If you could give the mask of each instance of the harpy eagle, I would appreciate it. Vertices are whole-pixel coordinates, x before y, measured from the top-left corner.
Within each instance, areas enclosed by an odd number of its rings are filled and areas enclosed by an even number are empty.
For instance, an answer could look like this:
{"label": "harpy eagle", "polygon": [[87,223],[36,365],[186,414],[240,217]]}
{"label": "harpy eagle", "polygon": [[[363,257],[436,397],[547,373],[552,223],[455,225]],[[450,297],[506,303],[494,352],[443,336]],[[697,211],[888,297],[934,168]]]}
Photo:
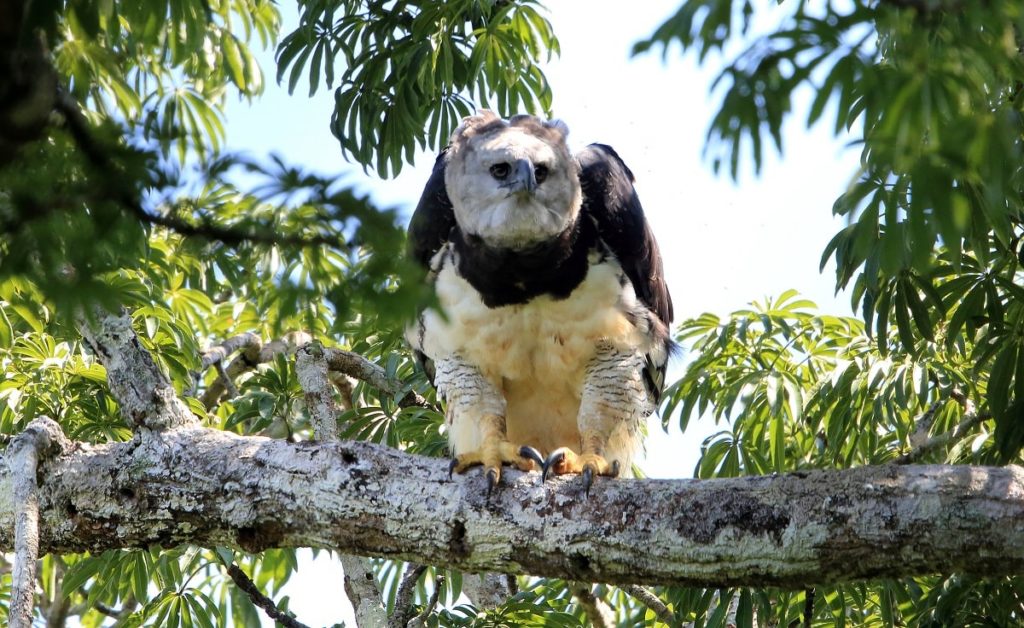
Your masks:
{"label": "harpy eagle", "polygon": [[615,476],[628,471],[641,444],[643,422],[657,408],[672,343],[668,328],[674,316],[659,251],[634,189],[632,174],[612,148],[594,143],[573,156],[566,145],[567,125],[521,114],[505,121],[489,110],[464,119],[436,163],[408,228],[410,254],[427,268],[442,310],[425,309],[406,330],[407,338],[444,401],[453,472],[482,464],[490,491],[499,480],[503,463],[530,471],[535,461],[547,474],[581,473],[588,492],[595,475]]}

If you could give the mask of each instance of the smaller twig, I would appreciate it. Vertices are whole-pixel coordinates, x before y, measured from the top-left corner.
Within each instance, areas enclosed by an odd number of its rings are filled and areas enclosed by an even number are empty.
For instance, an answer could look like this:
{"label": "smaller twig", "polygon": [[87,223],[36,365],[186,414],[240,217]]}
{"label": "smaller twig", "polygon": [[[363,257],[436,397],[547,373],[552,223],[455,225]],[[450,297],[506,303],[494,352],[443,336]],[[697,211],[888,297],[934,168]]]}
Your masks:
{"label": "smaller twig", "polygon": [[814,587],[805,588],[805,603],[803,615],[804,615],[804,628],[812,628],[812,624],[814,615],[815,591]]}
{"label": "smaller twig", "polygon": [[64,595],[63,586],[63,579],[68,567],[60,555],[52,555],[54,574],[52,593],[52,599],[43,598],[40,604],[46,623],[46,628],[64,628],[72,606],[70,595]]}
{"label": "smaller twig", "polygon": [[215,345],[204,351],[201,357],[201,369],[204,370],[212,365],[221,364],[227,356],[241,349],[245,349],[254,348],[258,351],[262,346],[262,340],[256,333],[246,332],[241,334],[234,336],[217,345]]}
{"label": "smaller twig", "polygon": [[236,564],[232,563],[227,568],[227,573],[241,590],[246,593],[252,602],[266,613],[269,618],[283,625],[287,628],[310,628],[304,624],[298,621],[290,614],[279,609],[273,600],[262,593],[251,579]]}
{"label": "smaller twig", "polygon": [[191,222],[173,215],[151,213],[142,206],[135,191],[115,176],[117,165],[107,149],[94,136],[91,126],[81,110],[79,103],[66,92],[59,89],[54,108],[62,114],[68,130],[78,147],[95,170],[105,176],[101,183],[112,199],[141,221],[166,228],[184,236],[197,237],[230,245],[248,242],[260,244],[297,246],[302,248],[323,247],[337,247],[343,244],[342,236],[335,234],[318,234],[308,235],[282,234],[270,225],[261,225],[245,228],[223,226],[207,221]]}
{"label": "smaller twig", "polygon": [[615,625],[614,617],[611,610],[605,602],[594,594],[589,583],[574,583],[572,587],[572,593],[584,611],[594,628],[610,628]]}
{"label": "smaller twig", "polygon": [[341,408],[345,411],[351,410],[354,406],[354,401],[353,397],[354,389],[354,379],[342,373],[335,371],[329,371],[328,376],[339,396]]}
{"label": "smaller twig", "polygon": [[915,448],[895,460],[895,464],[912,464],[927,454],[949,443],[962,437],[981,423],[991,418],[990,414],[985,412],[965,414],[954,430],[937,435],[922,442]]}
{"label": "smaller twig", "polygon": [[630,585],[623,588],[625,592],[639,601],[652,611],[664,623],[671,625],[676,621],[672,612],[667,606],[655,593],[648,589],[639,585]]}
{"label": "smaller twig", "polygon": [[[356,353],[334,348],[326,348],[325,355],[331,370],[338,371],[365,382],[374,387],[392,396],[396,396],[403,392],[404,385],[400,380],[389,377],[384,369],[375,363]],[[414,391],[409,391],[397,402],[400,407],[418,406],[430,407],[424,398]]]}
{"label": "smaller twig", "polygon": [[438,575],[435,579],[433,591],[426,605],[421,613],[408,622],[407,628],[420,628],[426,625],[426,620],[434,611],[437,605],[441,591],[445,585],[445,579],[443,575]]}
{"label": "smaller twig", "polygon": [[910,435],[909,439],[912,446],[916,447],[927,440],[930,429],[938,412],[945,404],[945,400],[941,399],[935,401],[918,417],[914,421],[915,427],[914,432]]}
{"label": "smaller twig", "polygon": [[224,369],[224,374],[213,381],[203,394],[200,400],[208,408],[214,408],[228,389],[227,382],[232,381],[245,372],[255,369],[258,365],[272,361],[279,354],[291,355],[298,348],[310,342],[313,337],[303,332],[294,332],[287,334],[281,339],[273,341],[264,345],[258,335],[247,332],[231,338],[205,351],[202,356],[203,369],[219,361],[223,361],[233,352],[241,350],[241,354],[232,360]]}
{"label": "smaller twig", "polygon": [[417,582],[426,570],[426,566],[410,563],[407,567],[396,594],[394,611],[388,622],[389,628],[405,628],[411,619],[413,614],[412,604]]}
{"label": "smaller twig", "polygon": [[232,379],[228,375],[222,362],[218,361],[213,365],[219,377],[223,382],[229,396],[233,398],[239,396],[239,392]]}
{"label": "smaller twig", "polygon": [[339,439],[337,420],[341,410],[332,393],[333,388],[328,376],[328,367],[324,354],[324,348],[318,343],[310,343],[297,351],[295,361],[295,373],[304,395],[315,439],[322,442],[333,442]]}
{"label": "smaller twig", "polygon": [[740,594],[737,592],[731,596],[726,615],[726,626],[733,628],[737,627],[737,616],[739,608]]}
{"label": "smaller twig", "polygon": [[98,601],[94,603],[94,609],[105,616],[113,618],[120,618],[122,611]]}

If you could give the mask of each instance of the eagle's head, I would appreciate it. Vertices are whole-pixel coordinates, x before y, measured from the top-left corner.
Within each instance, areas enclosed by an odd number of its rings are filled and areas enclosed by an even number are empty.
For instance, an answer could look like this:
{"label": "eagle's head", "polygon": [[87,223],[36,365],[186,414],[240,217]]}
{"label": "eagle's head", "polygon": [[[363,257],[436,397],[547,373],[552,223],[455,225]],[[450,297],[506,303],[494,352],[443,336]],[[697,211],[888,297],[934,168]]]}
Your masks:
{"label": "eagle's head", "polygon": [[454,210],[456,222],[463,233],[480,237],[491,246],[515,249],[529,247],[558,236],[575,223],[582,201],[578,163],[572,156],[566,143],[568,129],[562,121],[547,121],[530,115],[517,115],[505,121],[491,111],[482,110],[476,115],[465,118],[453,135],[445,172],[445,185]]}

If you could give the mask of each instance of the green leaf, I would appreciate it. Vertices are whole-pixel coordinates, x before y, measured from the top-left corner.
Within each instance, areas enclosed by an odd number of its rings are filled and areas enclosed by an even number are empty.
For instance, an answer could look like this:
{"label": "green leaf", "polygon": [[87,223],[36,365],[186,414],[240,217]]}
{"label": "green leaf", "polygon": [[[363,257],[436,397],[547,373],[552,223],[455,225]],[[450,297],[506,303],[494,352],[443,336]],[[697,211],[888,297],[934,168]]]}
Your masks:
{"label": "green leaf", "polygon": [[1017,364],[1017,357],[1018,345],[1014,343],[1007,343],[997,354],[990,373],[987,389],[987,395],[993,414],[998,417],[1004,413],[1007,407],[1010,396],[1010,382]]}
{"label": "green leaf", "polygon": [[240,89],[245,90],[247,86],[245,66],[239,43],[235,40],[234,36],[229,33],[225,33],[221,40],[221,44],[223,57],[226,62],[232,82]]}

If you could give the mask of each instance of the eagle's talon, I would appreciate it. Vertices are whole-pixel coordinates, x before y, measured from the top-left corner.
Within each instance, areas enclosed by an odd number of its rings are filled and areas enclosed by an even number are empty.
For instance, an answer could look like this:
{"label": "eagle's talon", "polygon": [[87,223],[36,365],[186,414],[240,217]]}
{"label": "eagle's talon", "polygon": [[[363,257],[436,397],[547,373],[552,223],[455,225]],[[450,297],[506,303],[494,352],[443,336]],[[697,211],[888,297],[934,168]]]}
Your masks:
{"label": "eagle's talon", "polygon": [[[554,467],[559,467],[564,463],[566,456],[564,447],[553,452],[548,457],[542,464],[542,482],[546,481],[548,473]],[[553,472],[554,474],[558,474],[559,470],[556,468]]]}
{"label": "eagle's talon", "polygon": [[542,478],[546,479],[548,472],[556,475],[576,473],[582,475],[583,489],[588,498],[595,476],[607,476],[614,477],[618,475],[620,468],[620,463],[616,460],[610,463],[601,455],[590,453],[578,454],[565,446],[556,450],[550,454],[544,464]]}
{"label": "eagle's talon", "polygon": [[537,467],[543,469],[545,461],[539,452],[531,446],[522,446],[519,451],[519,455],[524,458],[531,460],[536,463]]}
{"label": "eagle's talon", "polygon": [[502,439],[488,439],[476,450],[456,455],[449,465],[449,477],[454,473],[461,473],[474,466],[484,466],[483,472],[487,479],[487,495],[490,496],[494,489],[499,484],[502,474],[501,469],[502,465],[510,465],[524,471],[533,470],[535,458],[525,451],[530,449],[539,459],[539,454],[527,447],[517,447]]}
{"label": "eagle's talon", "polygon": [[491,468],[486,470],[487,484],[487,495],[489,498],[492,493],[495,486],[497,485],[500,478],[500,471],[495,468]]}

